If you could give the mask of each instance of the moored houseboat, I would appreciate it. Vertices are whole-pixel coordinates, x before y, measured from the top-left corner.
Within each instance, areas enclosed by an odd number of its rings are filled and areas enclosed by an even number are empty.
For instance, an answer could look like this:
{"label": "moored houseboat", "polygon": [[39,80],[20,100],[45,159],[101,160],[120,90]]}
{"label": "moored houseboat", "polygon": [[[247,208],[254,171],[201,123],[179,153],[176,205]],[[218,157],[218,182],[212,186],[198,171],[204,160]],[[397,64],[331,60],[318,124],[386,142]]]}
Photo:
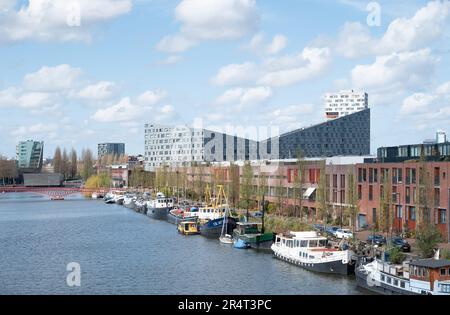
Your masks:
{"label": "moored houseboat", "polygon": [[271,247],[275,257],[293,264],[304,268],[308,270],[324,273],[346,275],[354,273],[354,265],[352,259],[352,252],[348,250],[335,249],[328,246],[328,239],[319,235],[314,231],[308,232],[290,232],[289,235],[277,235],[274,243]]}
{"label": "moored houseboat", "polygon": [[355,269],[356,278],[358,286],[373,292],[385,295],[450,295],[450,260],[442,259],[422,259],[403,262],[401,265],[397,264],[391,264],[380,259],[376,259],[366,264],[362,264]]}
{"label": "moored houseboat", "polygon": [[259,228],[262,223],[251,223],[237,222],[235,230],[234,228],[233,237],[236,248],[253,248],[259,250],[265,250],[270,251],[275,238],[275,235],[272,233],[262,233]]}
{"label": "moored houseboat", "polygon": [[174,203],[172,198],[166,197],[163,193],[159,192],[156,197],[156,198],[151,200],[147,202],[147,215],[152,218],[158,220],[167,220],[167,216],[170,210],[174,209],[173,208]]}
{"label": "moored houseboat", "polygon": [[195,235],[199,234],[198,223],[195,221],[182,221],[177,224],[177,229],[180,234],[187,235]]}

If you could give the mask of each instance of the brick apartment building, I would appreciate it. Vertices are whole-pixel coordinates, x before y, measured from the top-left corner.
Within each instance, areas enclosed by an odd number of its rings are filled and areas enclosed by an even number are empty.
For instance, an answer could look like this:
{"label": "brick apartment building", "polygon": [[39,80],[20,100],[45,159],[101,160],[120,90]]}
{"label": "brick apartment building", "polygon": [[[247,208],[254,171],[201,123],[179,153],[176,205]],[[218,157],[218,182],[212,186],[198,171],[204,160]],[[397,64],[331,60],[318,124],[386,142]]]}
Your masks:
{"label": "brick apartment building", "polygon": [[390,210],[393,215],[394,230],[399,232],[407,230],[415,230],[420,220],[427,221],[436,225],[447,240],[449,239],[449,226],[448,217],[450,186],[450,162],[401,162],[397,163],[369,163],[356,165],[357,177],[357,187],[361,213],[366,216],[369,225],[375,224],[380,217],[380,201],[384,193],[388,191],[390,195],[387,199]]}

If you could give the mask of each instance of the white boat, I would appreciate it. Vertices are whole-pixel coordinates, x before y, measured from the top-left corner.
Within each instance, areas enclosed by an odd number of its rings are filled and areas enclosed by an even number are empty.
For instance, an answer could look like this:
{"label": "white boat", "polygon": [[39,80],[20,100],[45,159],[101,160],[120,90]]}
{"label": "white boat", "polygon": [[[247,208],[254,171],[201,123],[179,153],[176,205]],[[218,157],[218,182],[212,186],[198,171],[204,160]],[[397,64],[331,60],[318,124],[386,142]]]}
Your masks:
{"label": "white boat", "polygon": [[220,237],[219,239],[221,243],[226,244],[233,244],[234,242],[233,237],[230,235],[226,234],[226,235]]}
{"label": "white boat", "polygon": [[324,273],[338,274],[347,275],[353,273],[354,267],[351,259],[352,251],[335,249],[328,246],[328,238],[319,235],[314,231],[308,232],[292,232],[288,235],[277,235],[275,242],[271,247],[276,257],[298,266],[302,267],[309,270]]}
{"label": "white boat", "polygon": [[450,260],[440,259],[423,259],[408,261],[401,264],[391,264],[381,260],[377,259],[369,263],[358,266],[355,270],[356,278],[358,286],[377,293],[387,295],[450,295]]}
{"label": "white boat", "polygon": [[154,219],[161,220],[167,220],[167,218],[169,211],[173,209],[174,205],[174,203],[173,198],[166,197],[163,193],[159,192],[158,191],[156,198],[151,200],[147,202],[147,215]]}

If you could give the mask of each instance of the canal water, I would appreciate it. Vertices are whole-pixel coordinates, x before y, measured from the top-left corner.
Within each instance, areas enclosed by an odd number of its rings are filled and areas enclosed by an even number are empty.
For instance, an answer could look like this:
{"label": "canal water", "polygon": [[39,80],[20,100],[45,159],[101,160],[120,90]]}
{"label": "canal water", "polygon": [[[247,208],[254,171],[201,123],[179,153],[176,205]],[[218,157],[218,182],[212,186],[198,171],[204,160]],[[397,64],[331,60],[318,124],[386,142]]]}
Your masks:
{"label": "canal water", "polygon": [[[271,254],[258,253],[252,250],[239,250],[201,236],[186,237],[178,234],[174,225],[154,220],[117,205],[107,205],[100,201],[89,200],[79,196],[61,201],[51,201],[39,195],[21,193],[17,194],[0,194],[0,294],[197,294],[230,295],[249,294],[364,294],[356,285],[354,278],[316,274],[275,259]],[[69,287],[65,281],[69,272],[65,269],[70,262],[79,263],[81,270],[81,287]]]}

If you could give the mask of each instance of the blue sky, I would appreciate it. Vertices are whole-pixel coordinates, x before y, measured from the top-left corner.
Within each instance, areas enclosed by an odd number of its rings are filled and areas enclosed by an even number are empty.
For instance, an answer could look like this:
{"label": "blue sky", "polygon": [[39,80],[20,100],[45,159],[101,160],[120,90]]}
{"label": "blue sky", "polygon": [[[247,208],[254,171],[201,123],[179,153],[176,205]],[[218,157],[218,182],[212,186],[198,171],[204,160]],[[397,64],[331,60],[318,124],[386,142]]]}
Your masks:
{"label": "blue sky", "polygon": [[437,129],[447,131],[450,118],[450,59],[449,54],[450,2],[409,0],[379,1],[381,24],[376,27],[367,23],[369,1],[347,0],[287,0],[283,1],[263,0],[82,0],[67,1],[33,0],[28,1],[0,0],[0,153],[12,158],[18,140],[33,139],[45,141],[45,156],[52,156],[56,145],[79,150],[88,147],[95,151],[98,142],[125,142],[128,154],[143,153],[143,123],[148,122],[192,125],[219,128],[229,125],[236,127],[273,126],[285,131],[324,121],[323,93],[352,88],[367,91],[372,111],[372,154],[380,146],[422,142],[426,138],[432,138]]}

